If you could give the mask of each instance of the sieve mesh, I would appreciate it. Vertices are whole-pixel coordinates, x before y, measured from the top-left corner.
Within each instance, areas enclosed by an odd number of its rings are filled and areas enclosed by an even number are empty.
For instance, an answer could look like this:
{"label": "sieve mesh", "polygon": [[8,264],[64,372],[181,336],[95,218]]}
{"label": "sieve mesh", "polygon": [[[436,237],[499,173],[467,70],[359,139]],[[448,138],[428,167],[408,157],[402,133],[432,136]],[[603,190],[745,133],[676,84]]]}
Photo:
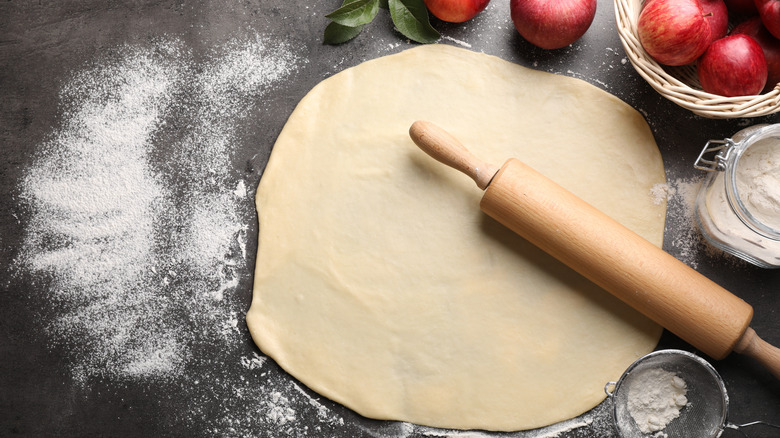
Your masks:
{"label": "sieve mesh", "polygon": [[[615,386],[611,395],[613,399],[615,420],[618,431],[623,438],[660,437],[676,438],[719,437],[725,427],[728,408],[728,397],[722,379],[710,364],[697,356],[682,350],[661,350],[642,357],[629,367]],[[640,430],[629,411],[628,402],[629,390],[637,376],[644,371],[659,368],[675,374],[686,382],[688,404],[681,409],[679,417],[672,420],[662,431],[646,434]]]}

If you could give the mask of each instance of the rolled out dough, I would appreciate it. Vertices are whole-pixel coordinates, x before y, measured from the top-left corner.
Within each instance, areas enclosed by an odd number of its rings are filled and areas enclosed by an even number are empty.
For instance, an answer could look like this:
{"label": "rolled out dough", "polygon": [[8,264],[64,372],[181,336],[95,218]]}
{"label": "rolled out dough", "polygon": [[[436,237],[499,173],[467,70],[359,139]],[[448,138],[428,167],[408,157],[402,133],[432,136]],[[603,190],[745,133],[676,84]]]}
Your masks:
{"label": "rolled out dough", "polygon": [[400,420],[436,427],[497,430],[537,428],[577,416],[604,400],[603,384],[617,379],[629,364],[655,347],[662,329],[479,212],[480,191],[469,178],[434,161],[413,145],[407,128],[417,119],[431,120],[453,133],[477,156],[497,164],[516,156],[654,243],[661,244],[666,206],[653,203],[651,187],[666,180],[661,157],[648,126],[637,112],[613,96],[580,80],[529,70],[494,57],[444,45],[427,45],[360,64],[321,82],[298,104],[275,144],[257,193],[260,233],[253,302],[246,318],[253,338],[262,351],[311,389],[370,418]]}

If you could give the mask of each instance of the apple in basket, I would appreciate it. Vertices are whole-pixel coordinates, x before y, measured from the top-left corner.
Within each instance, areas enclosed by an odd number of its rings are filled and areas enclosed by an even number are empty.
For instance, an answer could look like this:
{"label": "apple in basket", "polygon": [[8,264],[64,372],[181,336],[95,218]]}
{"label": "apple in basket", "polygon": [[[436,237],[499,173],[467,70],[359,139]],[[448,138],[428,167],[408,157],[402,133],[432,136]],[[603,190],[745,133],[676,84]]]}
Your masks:
{"label": "apple in basket", "polygon": [[735,34],[720,39],[712,43],[698,61],[697,70],[699,81],[704,91],[715,94],[728,97],[759,94],[766,84],[767,78],[767,64],[761,47],[754,39],[744,34]]}
{"label": "apple in basket", "polygon": [[467,21],[479,14],[488,4],[490,0],[424,0],[426,7],[434,16],[443,21],[458,23]]}
{"label": "apple in basket", "polygon": [[723,37],[728,33],[729,17],[728,9],[724,0],[698,0],[706,19],[709,21],[711,33],[710,38],[710,42],[712,42]]}
{"label": "apple in basket", "polygon": [[757,16],[739,23],[731,32],[731,34],[746,34],[756,40],[763,50],[767,64],[768,74],[767,83],[763,91],[766,92],[774,88],[780,81],[780,40],[769,33],[762,23],[761,18]]}
{"label": "apple in basket", "polygon": [[590,26],[595,16],[597,0],[510,0],[510,14],[515,27],[521,36],[531,43],[543,49],[556,49],[565,47],[573,43],[583,36]]}
{"label": "apple in basket", "polygon": [[697,0],[651,0],[646,2],[639,16],[637,27],[638,38],[645,51],[659,63],[671,66],[677,66],[690,64],[700,57],[711,43],[711,23]]}
{"label": "apple in basket", "polygon": [[777,38],[780,38],[780,0],[754,0],[759,13],[759,15],[763,23],[769,32]]}

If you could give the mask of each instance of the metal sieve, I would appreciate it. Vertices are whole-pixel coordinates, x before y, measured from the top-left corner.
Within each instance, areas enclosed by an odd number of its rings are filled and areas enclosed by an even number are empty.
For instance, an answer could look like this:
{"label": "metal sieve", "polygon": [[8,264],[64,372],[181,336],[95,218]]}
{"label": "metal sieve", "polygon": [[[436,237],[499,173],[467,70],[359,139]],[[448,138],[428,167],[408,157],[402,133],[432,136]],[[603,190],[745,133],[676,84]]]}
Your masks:
{"label": "metal sieve", "polygon": [[[605,391],[613,402],[613,418],[619,435],[624,438],[658,437],[671,438],[695,438],[699,437],[714,438],[720,437],[725,428],[739,430],[743,427],[760,424],[776,428],[780,427],[759,421],[738,425],[727,422],[728,406],[728,396],[723,380],[714,368],[702,358],[689,352],[681,350],[659,350],[642,357],[629,366],[617,382],[606,383]],[[629,389],[640,373],[653,369],[660,369],[674,374],[686,382],[688,403],[680,410],[679,416],[668,423],[663,430],[651,433],[643,433],[632,416],[629,407]]]}

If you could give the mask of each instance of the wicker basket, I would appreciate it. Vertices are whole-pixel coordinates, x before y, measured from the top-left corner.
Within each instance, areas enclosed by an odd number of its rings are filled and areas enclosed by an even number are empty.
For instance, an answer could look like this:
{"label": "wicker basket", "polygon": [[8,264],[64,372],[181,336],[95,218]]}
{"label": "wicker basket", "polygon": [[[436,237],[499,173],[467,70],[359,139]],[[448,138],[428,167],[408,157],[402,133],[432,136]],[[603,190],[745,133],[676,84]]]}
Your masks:
{"label": "wicker basket", "polygon": [[724,119],[729,118],[756,117],[780,112],[780,84],[770,91],[762,95],[731,97],[724,97],[702,91],[697,77],[695,65],[673,67],[660,65],[645,52],[639,41],[636,28],[639,14],[642,6],[642,0],[614,0],[618,33],[628,57],[636,71],[654,88],[663,96],[675,103],[703,117]]}

